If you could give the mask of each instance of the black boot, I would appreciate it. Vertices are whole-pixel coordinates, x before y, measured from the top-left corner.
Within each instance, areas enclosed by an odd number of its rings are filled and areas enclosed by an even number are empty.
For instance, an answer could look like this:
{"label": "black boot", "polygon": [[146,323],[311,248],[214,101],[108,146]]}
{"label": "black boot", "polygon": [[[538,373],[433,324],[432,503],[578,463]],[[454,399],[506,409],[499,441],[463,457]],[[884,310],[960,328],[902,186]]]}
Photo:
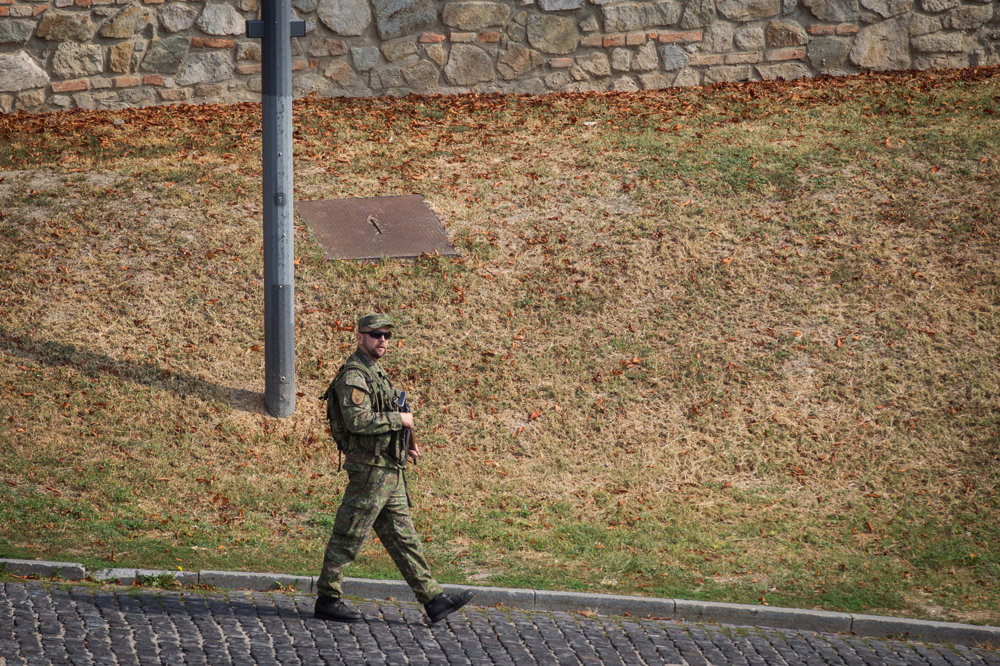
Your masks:
{"label": "black boot", "polygon": [[321,597],[317,599],[314,611],[314,616],[318,619],[342,622],[358,622],[363,620],[364,616],[351,608],[339,598],[325,597]]}
{"label": "black boot", "polygon": [[437,622],[444,618],[451,613],[459,609],[468,603],[473,596],[473,591],[465,591],[461,593],[453,595],[448,593],[442,593],[424,606],[426,612],[432,623]]}

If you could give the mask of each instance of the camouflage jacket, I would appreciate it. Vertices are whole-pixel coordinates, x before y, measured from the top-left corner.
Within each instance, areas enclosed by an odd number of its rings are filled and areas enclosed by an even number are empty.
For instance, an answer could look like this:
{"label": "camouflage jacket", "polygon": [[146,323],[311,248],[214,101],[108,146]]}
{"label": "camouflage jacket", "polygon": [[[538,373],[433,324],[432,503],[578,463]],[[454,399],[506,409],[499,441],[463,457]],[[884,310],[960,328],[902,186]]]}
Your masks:
{"label": "camouflage jacket", "polygon": [[336,395],[346,428],[351,434],[345,458],[345,469],[367,465],[394,468],[404,467],[406,458],[402,448],[402,421],[396,401],[397,394],[385,372],[377,362],[361,352],[357,350],[345,363],[334,385]]}

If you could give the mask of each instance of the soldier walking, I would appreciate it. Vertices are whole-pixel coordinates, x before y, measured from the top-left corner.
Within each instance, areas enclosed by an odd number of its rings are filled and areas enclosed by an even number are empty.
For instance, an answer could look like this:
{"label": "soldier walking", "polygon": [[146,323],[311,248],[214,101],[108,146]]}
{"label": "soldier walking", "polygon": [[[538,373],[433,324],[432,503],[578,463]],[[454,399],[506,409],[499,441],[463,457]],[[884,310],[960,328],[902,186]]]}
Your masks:
{"label": "soldier walking", "polygon": [[413,413],[399,411],[398,395],[378,362],[386,353],[394,324],[390,315],[375,313],[359,318],[357,330],[357,349],[346,361],[322,398],[328,401],[327,411],[334,437],[344,456],[344,467],[350,479],[337,513],[318,582],[318,597],[314,612],[315,618],[352,623],[364,617],[342,600],[343,569],[355,559],[370,531],[374,530],[432,622],[437,622],[469,602],[473,595],[470,590],[456,595],[446,593],[431,574],[411,519],[405,472],[406,458],[418,459],[420,451],[414,439],[407,436],[414,426]]}

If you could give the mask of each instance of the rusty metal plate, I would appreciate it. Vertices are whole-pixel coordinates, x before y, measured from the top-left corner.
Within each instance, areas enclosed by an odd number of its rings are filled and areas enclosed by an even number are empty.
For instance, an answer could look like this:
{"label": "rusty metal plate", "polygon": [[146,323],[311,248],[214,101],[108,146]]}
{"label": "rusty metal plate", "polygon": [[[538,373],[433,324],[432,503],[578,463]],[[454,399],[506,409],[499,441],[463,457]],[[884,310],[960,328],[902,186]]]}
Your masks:
{"label": "rusty metal plate", "polygon": [[376,260],[389,257],[398,258],[416,258],[426,253],[456,257],[458,253],[449,242],[444,229],[436,215],[427,205],[422,196],[415,195],[296,202],[296,209],[323,246],[329,259]]}

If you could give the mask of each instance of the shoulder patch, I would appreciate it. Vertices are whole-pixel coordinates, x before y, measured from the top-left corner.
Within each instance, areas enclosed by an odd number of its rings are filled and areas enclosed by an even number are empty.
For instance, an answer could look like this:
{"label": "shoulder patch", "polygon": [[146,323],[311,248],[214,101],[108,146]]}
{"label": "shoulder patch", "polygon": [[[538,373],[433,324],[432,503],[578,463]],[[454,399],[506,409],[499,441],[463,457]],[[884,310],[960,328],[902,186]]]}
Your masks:
{"label": "shoulder patch", "polygon": [[357,388],[353,388],[351,394],[351,402],[355,405],[359,406],[363,404],[367,396],[365,392]]}

